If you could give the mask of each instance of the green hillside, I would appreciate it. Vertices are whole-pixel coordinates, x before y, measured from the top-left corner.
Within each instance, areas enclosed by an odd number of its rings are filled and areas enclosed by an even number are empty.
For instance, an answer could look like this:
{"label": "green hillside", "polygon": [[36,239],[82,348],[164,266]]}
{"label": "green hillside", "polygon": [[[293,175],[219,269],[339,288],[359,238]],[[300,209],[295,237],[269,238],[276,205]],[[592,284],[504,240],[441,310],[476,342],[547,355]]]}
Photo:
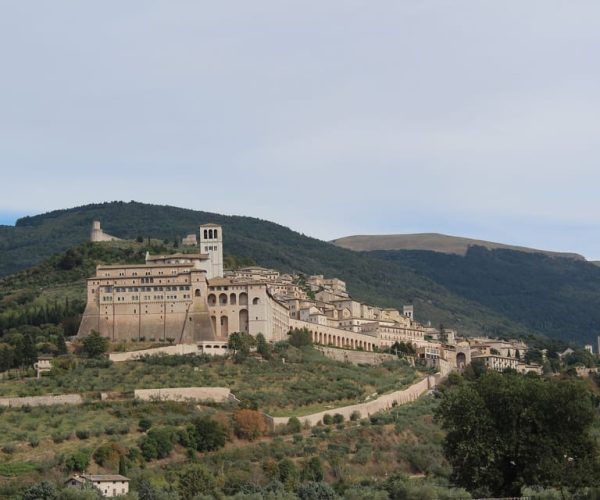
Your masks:
{"label": "green hillside", "polygon": [[[15,227],[0,227],[0,273],[5,275],[40,262],[47,257],[82,243],[88,239],[92,220],[100,220],[106,232],[118,237],[134,239],[138,236],[173,239],[195,231],[200,223],[215,222],[223,225],[225,253],[240,258],[251,259],[260,265],[272,267],[282,271],[294,271],[338,277],[345,280],[352,295],[357,299],[382,306],[399,307],[408,303],[415,303],[417,319],[455,327],[465,333],[486,333],[504,335],[529,333],[527,329],[483,306],[452,293],[429,278],[420,275],[403,264],[391,262],[337,247],[329,243],[305,236],[277,224],[249,217],[227,216],[172,207],[118,202],[113,202],[81,207],[20,219]],[[0,284],[0,293],[5,295],[19,291],[14,279]],[[93,268],[93,257],[85,271],[89,274]],[[54,276],[59,281],[64,278],[59,274]]]}
{"label": "green hillside", "polygon": [[454,294],[493,310],[496,314],[508,317],[529,329],[554,338],[596,345],[596,338],[600,333],[600,267],[585,261],[501,249],[491,250],[480,247],[471,247],[464,257],[434,252],[420,251],[383,251],[369,252],[369,255],[408,267],[420,275],[431,279]]}

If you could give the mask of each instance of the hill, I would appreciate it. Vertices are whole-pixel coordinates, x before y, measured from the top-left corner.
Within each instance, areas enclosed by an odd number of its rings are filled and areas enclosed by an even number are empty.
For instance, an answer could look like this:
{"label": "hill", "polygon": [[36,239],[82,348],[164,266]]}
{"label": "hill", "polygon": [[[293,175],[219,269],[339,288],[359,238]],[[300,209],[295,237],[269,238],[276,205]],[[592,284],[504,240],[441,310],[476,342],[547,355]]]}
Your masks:
{"label": "hill", "polygon": [[470,246],[476,246],[483,247],[491,250],[496,249],[504,249],[527,253],[538,253],[554,257],[563,257],[578,260],[585,260],[584,256],[574,253],[562,253],[486,241],[434,233],[424,233],[420,234],[378,235],[358,235],[339,238],[332,241],[335,245],[355,251],[400,250],[420,250],[460,255],[465,256]]}
{"label": "hill", "polygon": [[[476,303],[457,296],[428,278],[401,264],[340,248],[323,241],[307,237],[277,224],[249,217],[227,216],[172,207],[135,203],[114,202],[86,206],[20,219],[15,227],[0,227],[0,273],[5,275],[39,262],[46,258],[88,240],[92,220],[99,219],[107,233],[122,238],[134,239],[138,236],[172,240],[196,230],[199,223],[214,222],[221,224],[224,230],[224,247],[227,254],[286,272],[298,272],[338,277],[346,281],[349,289],[356,299],[385,307],[401,307],[405,304],[414,303],[418,320],[451,325],[466,333],[487,333],[499,335],[528,335],[532,331]],[[17,293],[24,277],[36,272],[39,279],[44,273],[34,268],[0,282],[0,294],[5,296]],[[92,256],[81,264],[92,270],[99,256]],[[28,293],[37,293],[35,282],[26,286]],[[65,277],[59,272],[51,275],[59,281]],[[55,266],[52,262],[41,265]]]}
{"label": "hill", "polygon": [[596,338],[600,331],[600,268],[591,262],[502,249],[491,250],[481,247],[470,247],[465,256],[423,251],[371,251],[369,255],[408,267],[420,275],[431,279],[452,293],[492,310],[497,314],[508,317],[529,329],[553,338],[591,343],[596,346]]}
{"label": "hill", "polygon": [[[109,234],[134,241],[138,236],[156,238],[153,245],[174,247],[173,240],[196,230],[200,223],[215,222],[223,225],[225,250],[227,258],[274,268],[284,272],[297,272],[338,277],[346,281],[350,292],[356,299],[380,306],[401,308],[405,304],[414,303],[418,320],[455,328],[465,334],[487,334],[501,336],[547,335],[566,341],[593,343],[600,328],[600,268],[585,261],[510,250],[471,249],[464,256],[424,251],[395,251],[355,252],[298,233],[274,223],[249,217],[230,216],[171,207],[135,203],[112,202],[81,207],[20,219],[15,227],[0,227],[0,271],[5,275],[33,264],[37,265],[0,281],[0,315],[13,321],[18,315],[14,310],[40,310],[45,296],[60,301],[64,300],[61,290],[68,290],[72,308],[76,298],[83,300],[83,282],[97,263],[142,257],[145,245],[128,242],[112,245],[91,245],[87,243],[92,220],[99,219]],[[80,258],[71,269],[62,269],[58,264],[70,247]],[[108,255],[97,248],[112,248]]]}

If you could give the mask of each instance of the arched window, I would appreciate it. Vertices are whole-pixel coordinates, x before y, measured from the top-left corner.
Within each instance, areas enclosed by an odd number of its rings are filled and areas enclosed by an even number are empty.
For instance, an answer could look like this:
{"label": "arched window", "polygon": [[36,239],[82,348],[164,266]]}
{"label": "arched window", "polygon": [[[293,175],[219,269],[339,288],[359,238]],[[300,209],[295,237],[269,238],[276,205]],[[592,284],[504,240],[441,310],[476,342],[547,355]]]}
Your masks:
{"label": "arched window", "polygon": [[208,297],[208,302],[209,306],[215,306],[216,304],[216,295],[211,293]]}
{"label": "arched window", "polygon": [[209,239],[212,239],[213,237],[213,231],[211,228],[209,231]]}
{"label": "arched window", "polygon": [[222,305],[227,305],[228,301],[227,296],[225,293],[223,293],[219,295],[219,304]]}
{"label": "arched window", "polygon": [[253,305],[257,305],[260,304],[260,299],[257,297],[253,299]]}
{"label": "arched window", "polygon": [[200,297],[201,295],[200,289],[196,289],[195,291],[195,295],[196,297]]}
{"label": "arched window", "polygon": [[237,299],[237,298],[235,293],[231,293],[230,296],[230,304],[232,305],[236,305]]}
{"label": "arched window", "polygon": [[239,304],[242,305],[248,305],[248,297],[247,293],[244,292],[239,295]]}
{"label": "arched window", "polygon": [[219,230],[215,229],[213,235],[214,239],[217,239],[218,237],[218,231]]}
{"label": "arched window", "polygon": [[208,239],[208,232],[205,228],[204,233],[204,239]]}

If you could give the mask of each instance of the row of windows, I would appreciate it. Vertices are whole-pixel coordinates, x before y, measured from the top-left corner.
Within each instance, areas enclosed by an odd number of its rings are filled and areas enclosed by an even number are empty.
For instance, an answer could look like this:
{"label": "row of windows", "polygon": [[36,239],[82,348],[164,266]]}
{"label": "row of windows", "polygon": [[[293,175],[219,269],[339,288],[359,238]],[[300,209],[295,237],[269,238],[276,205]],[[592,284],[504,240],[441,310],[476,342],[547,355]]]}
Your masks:
{"label": "row of windows", "polygon": [[[159,286],[155,287],[115,287],[114,291],[118,293],[129,292],[134,292],[143,291],[147,292],[152,291],[183,291],[190,290],[190,286]],[[113,291],[113,287],[105,287],[105,292],[111,293]]]}

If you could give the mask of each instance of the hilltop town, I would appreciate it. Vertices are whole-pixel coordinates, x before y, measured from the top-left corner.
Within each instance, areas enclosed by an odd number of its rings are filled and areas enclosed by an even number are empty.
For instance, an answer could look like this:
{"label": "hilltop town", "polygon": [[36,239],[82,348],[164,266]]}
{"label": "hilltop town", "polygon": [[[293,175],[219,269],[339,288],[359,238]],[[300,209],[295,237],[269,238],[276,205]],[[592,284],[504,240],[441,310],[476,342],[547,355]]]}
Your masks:
{"label": "hilltop town", "polygon": [[[257,336],[260,332],[270,343],[286,340],[289,330],[306,329],[315,345],[351,350],[387,352],[401,348],[407,349],[429,366],[439,368],[441,362],[449,369],[462,369],[474,360],[480,360],[486,367],[499,371],[510,368],[522,373],[531,372],[541,373],[541,365],[525,363],[528,346],[522,340],[499,340],[482,337],[460,338],[455,330],[416,322],[413,305],[405,305],[402,309],[384,308],[362,303],[352,298],[343,280],[318,275],[283,274],[275,270],[255,266],[236,269],[223,269],[223,228],[216,224],[199,225],[199,232],[186,235],[181,244],[190,251],[166,255],[146,255],[146,264],[98,266],[95,274],[87,282],[87,304],[78,334],[84,337],[94,330],[113,341],[145,339],[195,345],[200,353],[225,354],[228,346],[228,336],[235,331]],[[99,221],[94,221],[90,241],[99,242],[116,240],[103,232]]]}

